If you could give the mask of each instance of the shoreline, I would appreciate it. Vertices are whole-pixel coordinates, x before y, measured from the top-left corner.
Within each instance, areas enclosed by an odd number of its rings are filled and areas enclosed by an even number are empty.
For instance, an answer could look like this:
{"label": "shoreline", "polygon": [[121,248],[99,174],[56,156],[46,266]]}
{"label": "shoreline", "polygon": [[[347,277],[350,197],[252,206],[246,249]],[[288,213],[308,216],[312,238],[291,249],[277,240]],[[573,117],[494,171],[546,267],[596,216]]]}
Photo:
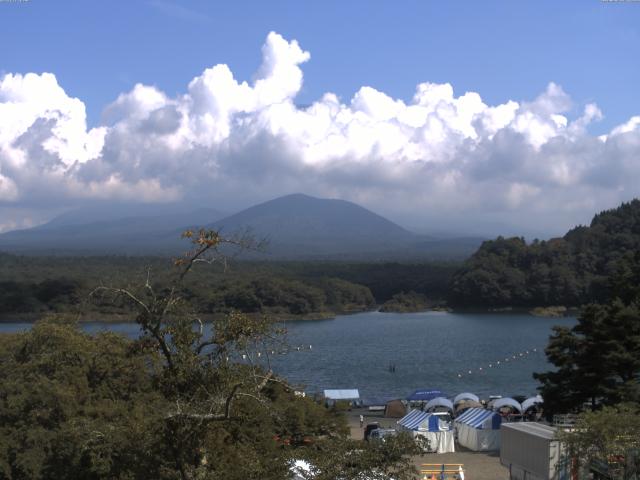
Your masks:
{"label": "shoreline", "polygon": [[[464,308],[435,307],[417,311],[381,311],[379,304],[375,308],[359,310],[314,312],[302,315],[283,313],[257,312],[244,313],[249,316],[265,316],[271,318],[275,323],[279,322],[300,321],[304,322],[313,321],[333,320],[338,316],[346,316],[364,313],[375,312],[397,314],[410,314],[430,312],[460,314],[524,314],[531,317],[554,318],[562,318],[578,316],[580,310],[576,307],[553,306],[547,307]],[[78,323],[100,322],[105,323],[135,323],[135,313],[107,313],[94,312],[79,314],[75,312],[45,312],[41,313],[20,313],[12,314],[6,313],[0,314],[0,324],[7,323],[35,323],[46,316],[55,315],[65,316],[71,319],[75,316]],[[228,314],[224,312],[201,314],[202,320],[211,321]]]}

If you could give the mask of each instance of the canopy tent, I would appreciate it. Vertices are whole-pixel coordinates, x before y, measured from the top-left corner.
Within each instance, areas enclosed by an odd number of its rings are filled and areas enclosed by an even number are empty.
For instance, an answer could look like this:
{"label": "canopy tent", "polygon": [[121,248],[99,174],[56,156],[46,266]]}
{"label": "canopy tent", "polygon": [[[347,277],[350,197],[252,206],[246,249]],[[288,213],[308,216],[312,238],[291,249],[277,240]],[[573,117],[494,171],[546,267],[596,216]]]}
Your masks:
{"label": "canopy tent", "polygon": [[540,395],[536,395],[538,396],[527,398],[522,404],[522,411],[523,413],[539,404],[543,403],[543,399]]}
{"label": "canopy tent", "polygon": [[444,395],[442,391],[438,390],[417,390],[407,397],[408,402],[427,402],[432,399],[439,397],[443,397]]}
{"label": "canopy tent", "polygon": [[523,413],[522,405],[514,399],[509,397],[504,397],[506,398],[501,398],[496,400],[492,404],[492,409],[497,411],[503,407],[510,407],[518,411],[518,413]]}
{"label": "canopy tent", "polygon": [[399,418],[404,417],[407,413],[407,408],[404,403],[400,400],[392,400],[388,402],[387,401],[384,412],[384,416],[388,418]]}
{"label": "canopy tent", "polygon": [[459,444],[474,451],[487,451],[500,449],[500,427],[502,419],[499,413],[493,411],[479,408],[470,408],[456,418],[454,424]]}
{"label": "canopy tent", "polygon": [[466,392],[459,394],[455,396],[453,402],[454,406],[456,405],[462,401],[467,400],[469,400],[480,403],[480,400],[478,396],[472,393]]}
{"label": "canopy tent", "polygon": [[446,410],[453,413],[454,409],[454,406],[452,402],[446,398],[442,397],[436,397],[428,402],[425,407],[425,410],[429,412],[433,412],[438,410],[438,408]]}
{"label": "canopy tent", "polygon": [[455,406],[455,415],[460,415],[465,411],[470,408],[479,408],[484,409],[484,406],[479,402],[471,400],[460,400]]}
{"label": "canopy tent", "polygon": [[417,410],[412,410],[397,422],[397,429],[401,431],[407,431],[411,432],[414,438],[419,437],[425,437],[429,444],[429,451],[439,453],[450,453],[455,451],[454,444],[454,433],[450,426],[437,415]]}

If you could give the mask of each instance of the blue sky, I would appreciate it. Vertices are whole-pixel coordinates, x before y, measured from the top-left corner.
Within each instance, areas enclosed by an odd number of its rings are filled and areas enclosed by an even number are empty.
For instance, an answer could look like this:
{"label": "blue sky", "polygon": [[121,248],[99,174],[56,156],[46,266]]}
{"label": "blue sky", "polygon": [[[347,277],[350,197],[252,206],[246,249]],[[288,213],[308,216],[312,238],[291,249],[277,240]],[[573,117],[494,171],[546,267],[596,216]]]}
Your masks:
{"label": "blue sky", "polygon": [[355,201],[405,225],[424,231],[445,230],[463,233],[555,235],[589,219],[596,212],[640,195],[640,60],[640,1],[555,1],[284,1],[222,2],[158,0],[101,2],[100,1],[0,1],[0,231],[37,224],[78,205],[109,202],[165,203],[180,202],[232,211],[281,195],[298,192]]}
{"label": "blue sky", "polygon": [[418,82],[451,82],[457,94],[475,90],[490,104],[535,97],[551,80],[561,85],[577,103],[597,102],[604,114],[602,121],[590,128],[600,133],[637,113],[640,66],[637,49],[640,42],[640,3],[590,0],[547,1],[330,1],[172,1],[168,0],[99,2],[31,0],[25,3],[0,3],[0,44],[4,45],[0,66],[4,72],[53,72],[70,95],[84,99],[92,125],[99,122],[102,108],[138,82],[155,85],[169,94],[183,93],[186,84],[206,67],[226,62],[238,78],[250,80],[260,60],[259,48],[268,32],[273,30],[288,38],[296,38],[313,57],[304,67],[305,83],[297,102],[310,103],[328,90],[348,99],[363,85],[369,85],[398,98],[410,99]]}

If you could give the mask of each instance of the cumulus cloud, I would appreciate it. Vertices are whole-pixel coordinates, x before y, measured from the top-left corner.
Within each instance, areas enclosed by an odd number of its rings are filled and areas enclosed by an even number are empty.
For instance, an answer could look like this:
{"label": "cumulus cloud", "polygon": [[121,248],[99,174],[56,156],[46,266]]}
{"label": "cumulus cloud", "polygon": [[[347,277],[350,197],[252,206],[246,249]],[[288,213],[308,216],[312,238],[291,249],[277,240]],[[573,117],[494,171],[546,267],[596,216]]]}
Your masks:
{"label": "cumulus cloud", "polygon": [[296,43],[271,32],[262,48],[262,61],[252,82],[237,80],[227,65],[219,64],[207,69],[188,84],[184,94],[171,98],[154,86],[138,84],[104,109],[102,126],[88,129],[83,101],[68,96],[52,74],[7,74],[0,80],[0,206],[17,208],[62,205],[85,199],[124,199],[148,202],[166,202],[188,199],[229,210],[283,194],[297,192],[350,199],[416,226],[431,221],[450,229],[458,221],[457,230],[496,219],[555,232],[588,218],[596,211],[640,194],[636,180],[640,171],[640,115],[598,137],[588,134],[589,125],[603,116],[596,104],[576,106],[561,86],[551,82],[535,100],[511,100],[499,105],[487,105],[478,92],[467,92],[457,96],[450,84],[419,83],[410,102],[363,85],[348,101],[328,92],[304,109],[294,102],[303,85],[303,65],[311,56]]}

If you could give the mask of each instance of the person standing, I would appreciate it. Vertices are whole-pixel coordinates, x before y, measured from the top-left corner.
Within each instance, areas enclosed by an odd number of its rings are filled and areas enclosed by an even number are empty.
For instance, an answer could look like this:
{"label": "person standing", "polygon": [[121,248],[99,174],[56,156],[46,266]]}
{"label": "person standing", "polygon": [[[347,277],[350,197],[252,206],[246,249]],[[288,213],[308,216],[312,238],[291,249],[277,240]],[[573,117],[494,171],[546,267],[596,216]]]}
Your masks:
{"label": "person standing", "polygon": [[360,428],[363,428],[364,424],[364,418],[362,414],[360,414],[359,418],[360,424]]}

